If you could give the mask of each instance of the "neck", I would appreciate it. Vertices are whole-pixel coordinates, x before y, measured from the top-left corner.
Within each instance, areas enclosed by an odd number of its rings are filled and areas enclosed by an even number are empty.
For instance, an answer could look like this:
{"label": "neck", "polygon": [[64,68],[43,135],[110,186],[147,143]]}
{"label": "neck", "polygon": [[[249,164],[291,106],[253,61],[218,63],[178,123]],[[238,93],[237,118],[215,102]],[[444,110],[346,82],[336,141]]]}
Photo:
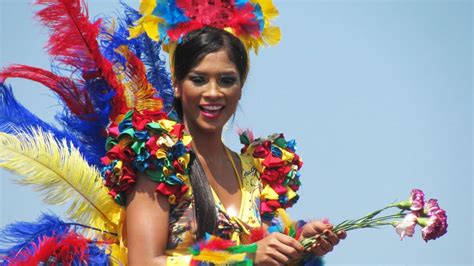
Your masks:
{"label": "neck", "polygon": [[221,161],[226,158],[225,150],[224,145],[222,141],[222,129],[218,132],[204,132],[200,130],[194,130],[186,125],[188,129],[189,133],[192,137],[192,143],[191,143],[193,150],[199,158],[204,160],[209,163],[217,163]]}

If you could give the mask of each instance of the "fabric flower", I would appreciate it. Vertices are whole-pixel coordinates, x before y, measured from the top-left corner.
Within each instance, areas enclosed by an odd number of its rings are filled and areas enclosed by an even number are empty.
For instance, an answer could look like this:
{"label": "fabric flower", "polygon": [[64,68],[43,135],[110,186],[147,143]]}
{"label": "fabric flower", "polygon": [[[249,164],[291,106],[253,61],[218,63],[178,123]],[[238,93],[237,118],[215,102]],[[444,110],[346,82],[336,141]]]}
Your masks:
{"label": "fabric flower", "polygon": [[106,155],[101,160],[104,166],[101,172],[110,193],[119,204],[125,204],[127,195],[135,183],[136,179],[136,173],[145,172],[149,178],[157,183],[156,191],[168,197],[170,203],[174,204],[189,188],[182,182],[188,177],[184,177],[188,172],[190,135],[185,134],[183,125],[167,118],[165,114],[159,111],[147,110],[141,112],[129,111],[122,119],[118,126],[113,128],[114,132],[109,132],[107,151]]}
{"label": "fabric flower", "polygon": [[133,112],[132,119],[132,123],[133,127],[137,130],[144,130],[147,124],[151,122],[166,118],[165,112],[149,110],[143,110],[145,111],[137,112]]}
{"label": "fabric flower", "polygon": [[267,182],[270,183],[281,183],[282,179],[284,176],[280,173],[279,169],[274,169],[268,168],[261,174],[261,178]]}

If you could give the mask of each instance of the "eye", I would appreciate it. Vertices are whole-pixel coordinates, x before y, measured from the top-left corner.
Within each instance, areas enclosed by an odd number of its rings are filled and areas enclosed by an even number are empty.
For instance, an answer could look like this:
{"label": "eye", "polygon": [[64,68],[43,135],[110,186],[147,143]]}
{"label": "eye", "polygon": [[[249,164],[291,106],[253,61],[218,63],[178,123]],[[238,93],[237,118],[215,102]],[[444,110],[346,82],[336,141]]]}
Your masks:
{"label": "eye", "polygon": [[189,78],[189,80],[193,82],[193,84],[197,86],[201,86],[207,83],[207,79],[205,77],[197,75],[190,75]]}
{"label": "eye", "polygon": [[219,81],[220,86],[225,87],[230,87],[234,86],[237,82],[238,79],[236,77],[232,76],[222,76]]}

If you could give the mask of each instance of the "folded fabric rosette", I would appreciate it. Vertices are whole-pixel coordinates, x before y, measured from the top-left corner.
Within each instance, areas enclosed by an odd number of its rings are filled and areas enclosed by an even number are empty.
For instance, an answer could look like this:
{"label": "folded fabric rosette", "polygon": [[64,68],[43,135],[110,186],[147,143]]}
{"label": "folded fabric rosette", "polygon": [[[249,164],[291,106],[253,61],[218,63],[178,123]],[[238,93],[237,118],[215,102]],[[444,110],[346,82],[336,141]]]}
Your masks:
{"label": "folded fabric rosette", "polygon": [[301,159],[295,152],[297,143],[293,140],[286,141],[283,134],[274,134],[267,137],[268,138],[254,140],[251,131],[247,130],[240,132],[240,141],[244,146],[241,152],[242,154],[252,156],[257,170],[260,174],[262,185],[260,208],[261,215],[263,220],[271,221],[276,215],[285,216],[285,210],[293,205],[299,198],[297,192],[301,184],[299,179],[300,175],[299,171],[303,164]]}
{"label": "folded fabric rosette", "polygon": [[189,177],[190,146],[191,136],[184,132],[184,125],[173,120],[166,114],[159,112],[139,112],[129,111],[117,125],[109,127],[109,136],[106,143],[107,151],[106,156],[102,158],[103,167],[101,173],[105,180],[105,185],[110,188],[110,193],[120,205],[125,205],[126,196],[130,191],[136,181],[136,173],[144,173],[152,180],[157,182],[156,191],[168,197],[170,204],[174,204],[189,190],[185,182]]}

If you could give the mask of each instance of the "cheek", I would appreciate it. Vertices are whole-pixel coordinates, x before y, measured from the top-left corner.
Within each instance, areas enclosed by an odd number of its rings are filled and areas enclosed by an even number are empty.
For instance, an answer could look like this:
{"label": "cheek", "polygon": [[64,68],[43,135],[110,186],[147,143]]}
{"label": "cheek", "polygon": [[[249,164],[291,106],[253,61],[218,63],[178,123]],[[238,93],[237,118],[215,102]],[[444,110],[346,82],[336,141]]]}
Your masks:
{"label": "cheek", "polygon": [[241,89],[239,88],[237,88],[235,92],[231,94],[229,94],[227,98],[228,100],[228,104],[232,106],[234,112],[240,100],[241,96]]}
{"label": "cheek", "polygon": [[191,84],[184,82],[179,91],[180,97],[182,99],[183,103],[186,102],[191,103],[194,101],[199,101],[199,97],[200,93],[199,92],[199,88],[198,88]]}

